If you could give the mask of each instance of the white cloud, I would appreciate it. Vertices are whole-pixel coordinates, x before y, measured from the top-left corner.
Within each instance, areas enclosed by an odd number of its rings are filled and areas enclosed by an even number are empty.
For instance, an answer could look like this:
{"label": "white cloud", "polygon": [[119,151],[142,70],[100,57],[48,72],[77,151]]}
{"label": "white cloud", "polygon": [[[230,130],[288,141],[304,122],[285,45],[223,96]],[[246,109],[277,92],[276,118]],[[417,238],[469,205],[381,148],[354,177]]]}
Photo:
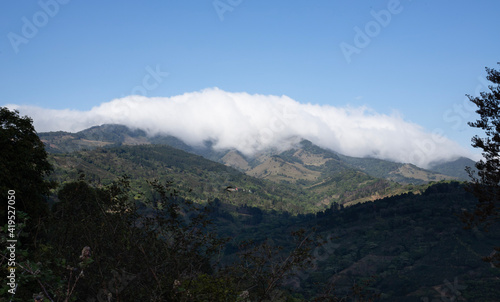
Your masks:
{"label": "white cloud", "polygon": [[56,131],[61,130],[75,132],[97,125],[108,123],[122,124],[134,128],[140,128],[151,134],[167,134],[177,136],[190,145],[199,145],[208,140],[214,140],[216,148],[235,148],[248,155],[270,147],[283,148],[288,147],[292,138],[302,138],[307,139],[320,146],[347,155],[359,157],[368,156],[400,162],[409,162],[425,168],[433,161],[454,159],[459,156],[471,156],[467,150],[445,137],[427,132],[419,125],[406,121],[400,116],[396,114],[387,115],[378,113],[365,107],[345,107],[341,108],[325,105],[302,104],[286,96],[278,96],[241,93],[232,93],[214,88],[171,97],[156,97],[130,96],[104,103],[85,112],[72,110],[55,110],[36,107],[11,105],[7,106],[33,118],[37,132]]}

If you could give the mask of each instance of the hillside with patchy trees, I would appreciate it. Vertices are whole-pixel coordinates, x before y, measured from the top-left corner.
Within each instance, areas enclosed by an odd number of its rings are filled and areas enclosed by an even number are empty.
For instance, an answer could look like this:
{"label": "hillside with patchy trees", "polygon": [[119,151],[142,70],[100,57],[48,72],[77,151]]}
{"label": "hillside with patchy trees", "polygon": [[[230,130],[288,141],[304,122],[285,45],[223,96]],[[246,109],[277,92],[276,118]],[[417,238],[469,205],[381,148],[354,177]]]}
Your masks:
{"label": "hillside with patchy trees", "polygon": [[[257,178],[242,171],[169,146],[152,144],[144,145],[108,146],[49,154],[41,150],[37,158],[29,158],[30,151],[41,146],[29,119],[2,109],[2,131],[5,177],[19,180],[33,172],[41,177],[29,182],[1,180],[4,191],[15,191],[18,202],[14,235],[17,241],[15,269],[17,286],[11,301],[28,301],[39,295],[45,301],[407,301],[430,301],[438,299],[477,301],[494,301],[500,294],[498,287],[499,272],[492,262],[485,262],[481,258],[491,256],[500,237],[497,227],[486,233],[476,227],[466,231],[460,217],[478,203],[476,197],[464,188],[464,183],[449,181],[421,184],[400,183],[360,171],[353,160],[348,164],[333,152],[327,158],[324,152],[307,143],[298,149],[266,157],[266,161],[300,170],[305,168],[318,178],[289,181],[267,177]],[[4,267],[9,261],[9,249],[4,249],[1,262]],[[10,294],[12,289],[6,282],[0,289],[2,296]],[[36,207],[26,204],[27,191],[37,196],[30,200]],[[254,171],[261,163],[247,163]],[[5,225],[3,234],[9,234],[9,226]],[[34,160],[29,166],[20,164]]]}

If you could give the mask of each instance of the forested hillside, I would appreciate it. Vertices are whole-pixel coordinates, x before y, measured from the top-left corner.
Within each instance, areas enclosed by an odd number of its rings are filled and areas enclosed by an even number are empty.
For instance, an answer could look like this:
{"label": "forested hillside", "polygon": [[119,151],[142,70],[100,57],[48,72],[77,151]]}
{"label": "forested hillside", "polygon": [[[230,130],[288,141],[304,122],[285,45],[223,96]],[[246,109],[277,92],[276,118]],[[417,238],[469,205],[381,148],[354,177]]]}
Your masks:
{"label": "forested hillside", "polygon": [[[51,154],[50,158],[56,170],[50,178],[61,183],[78,177],[81,173],[85,174],[87,179],[98,184],[108,184],[113,180],[125,174],[130,176],[133,190],[139,199],[148,182],[157,179],[163,181],[172,179],[185,197],[198,201],[208,198],[228,198],[238,205],[256,206],[264,210],[285,210],[294,214],[312,212],[328,207],[333,203],[356,203],[406,192],[411,189],[383,179],[378,179],[344,165],[335,158],[320,166],[305,165],[294,159],[297,166],[307,170],[308,177],[313,174],[317,177],[309,180],[297,176],[295,181],[277,181],[271,177],[251,176],[232,168],[165,145],[137,145],[95,149],[64,154]],[[285,155],[270,157],[266,172],[278,177],[286,171],[289,165]]]}
{"label": "forested hillside", "polygon": [[[175,177],[189,198],[200,199],[202,195],[217,196],[225,189],[239,188],[238,193],[249,198],[240,198],[244,204],[257,205],[263,209],[287,210],[293,213],[310,212],[327,207],[333,203],[352,204],[373,200],[410,191],[414,189],[411,185],[424,184],[435,181],[455,179],[455,173],[441,174],[421,169],[413,165],[397,163],[377,159],[348,157],[319,147],[306,140],[297,140],[287,151],[267,150],[249,157],[235,150],[220,150],[212,148],[212,143],[207,141],[204,146],[190,146],[177,138],[165,135],[148,136],[144,131],[117,125],[96,126],[77,133],[55,132],[38,134],[51,154],[56,167],[63,166],[56,174],[60,181],[65,181],[69,174],[76,175],[80,169],[92,180],[105,183],[123,174],[129,174],[132,179],[133,189],[144,187],[146,179],[163,178],[169,174]],[[198,165],[201,159],[182,154],[180,162],[187,162],[189,167],[176,165],[179,157],[174,161],[170,160],[169,152],[179,155],[181,150],[226,165],[246,174],[246,178],[239,174],[235,179],[236,171],[219,168],[211,172],[213,163],[207,163],[206,167]],[[113,161],[120,162],[116,169],[108,168]],[[170,168],[164,165],[169,161],[174,163]],[[176,149],[163,148],[159,146],[170,146]],[[448,170],[457,172],[455,164],[454,169]],[[71,169],[64,169],[65,165]]]}
{"label": "forested hillside", "polygon": [[[229,244],[226,252],[233,252],[237,241],[251,239],[259,241],[269,238],[288,247],[286,233],[295,228],[315,229],[315,234],[320,238],[313,253],[317,257],[312,268],[301,271],[287,282],[299,293],[308,299],[328,289],[325,280],[335,285],[337,292],[347,294],[354,283],[362,284],[363,280],[368,282],[367,288],[381,295],[376,301],[416,301],[442,299],[449,301],[495,301],[500,295],[497,285],[500,274],[498,270],[480,259],[493,252],[493,247],[500,238],[500,232],[498,228],[485,233],[477,229],[465,230],[458,216],[463,210],[472,208],[477,200],[467,192],[459,182],[433,184],[421,194],[404,194],[348,207],[334,207],[316,214],[300,215],[296,217],[257,213],[236,220],[219,222],[219,226],[224,233],[235,237]],[[218,209],[222,214],[225,208],[222,204]]]}
{"label": "forested hillside", "polygon": [[[202,156],[210,160],[226,164],[246,173],[252,175],[270,179],[276,181],[283,181],[294,182],[298,180],[310,181],[317,177],[317,169],[332,159],[345,168],[359,170],[375,178],[380,178],[405,184],[421,184],[434,181],[457,179],[466,180],[465,166],[470,166],[472,161],[465,158],[448,163],[434,163],[433,171],[425,170],[410,164],[398,163],[372,158],[358,158],[346,156],[319,147],[306,140],[291,139],[291,150],[265,150],[251,156],[246,156],[235,150],[221,150],[212,148],[213,142],[208,141],[202,146],[191,146],[185,143],[179,138],[167,135],[148,136],[142,129],[130,129],[122,125],[103,125],[94,127],[75,133],[59,132],[39,133],[40,138],[46,145],[49,153],[64,153],[101,147],[149,144],[167,145],[184,151]],[[269,169],[275,162],[277,155],[284,167],[278,171]],[[328,167],[323,167],[323,172],[328,171]],[[316,168],[311,171],[311,167]]]}
{"label": "forested hillside", "polygon": [[287,209],[292,212],[301,212],[314,209],[305,202],[301,197],[307,194],[299,188],[284,184],[277,184],[248,176],[234,169],[186,152],[166,146],[152,145],[143,145],[139,146],[129,146],[81,151],[76,153],[51,155],[50,158],[55,167],[55,171],[52,176],[53,179],[62,182],[77,178],[82,172],[88,180],[97,184],[108,184],[121,175],[127,175],[131,178],[132,191],[136,199],[140,200],[150,197],[147,182],[157,180],[163,182],[172,180],[178,190],[184,197],[200,202],[216,198],[226,198],[240,205],[245,204],[256,206],[266,209]]}
{"label": "forested hillside", "polygon": [[[248,240],[263,244],[269,240],[275,245],[283,246],[285,251],[293,250],[292,241],[288,234],[297,229],[313,230],[316,237],[312,250],[316,258],[312,269],[298,270],[296,276],[287,279],[285,288],[297,298],[309,300],[335,285],[336,295],[343,296],[351,294],[353,282],[382,301],[419,301],[423,298],[440,298],[450,282],[460,288],[460,296],[469,299],[481,297],[495,297],[498,293],[491,282],[499,275],[480,259],[492,252],[491,248],[500,235],[495,232],[483,233],[478,230],[466,231],[457,215],[474,205],[476,199],[466,192],[458,182],[413,186],[413,192],[378,199],[371,202],[349,206],[351,202],[318,204],[314,202],[322,188],[329,190],[339,184],[347,184],[349,168],[345,166],[311,165],[327,159],[313,156],[314,150],[291,150],[273,158],[278,164],[280,159],[290,162],[297,156],[304,156],[294,161],[321,174],[326,166],[340,174],[337,183],[325,179],[323,184],[307,189],[308,181],[279,182],[251,177],[237,170],[167,146],[144,145],[109,148],[50,156],[57,167],[53,177],[58,181],[77,178],[80,169],[90,182],[103,185],[121,173],[131,174],[132,194],[137,202],[153,200],[155,195],[146,181],[157,178],[162,181],[171,180],[179,195],[203,203],[212,199],[212,218],[220,236],[232,239],[225,245],[223,263],[234,261],[241,242]],[[354,171],[352,184],[369,183],[370,176]],[[331,154],[331,165],[339,164],[337,155]],[[354,194],[356,188],[345,187],[345,194]],[[487,292],[475,290],[479,286],[489,288]],[[453,298],[451,291],[446,297]]]}
{"label": "forested hillside", "polygon": [[[138,136],[123,136],[129,145],[97,146],[98,129],[77,140],[94,146],[88,150],[53,153],[47,159],[27,119],[21,119],[24,129],[18,133],[17,127],[1,133],[10,177],[22,178],[24,173],[38,175],[36,199],[37,209],[26,207],[26,190],[22,181],[9,184],[9,192],[20,200],[15,227],[4,226],[18,241],[15,268],[18,288],[13,301],[23,301],[39,296],[47,301],[144,301],[432,301],[438,299],[452,301],[495,301],[500,294],[498,287],[499,269],[481,258],[495,254],[493,248],[500,239],[500,229],[494,224],[487,233],[477,228],[464,230],[463,213],[474,209],[477,199],[458,182],[441,182],[418,185],[405,185],[372,176],[354,167],[365,161],[373,161],[365,170],[391,174],[390,164],[366,159],[346,159],[304,141],[295,148],[248,162],[248,170],[259,178],[200,156],[165,145],[148,144]],[[39,155],[33,163],[16,170],[24,160],[29,162],[29,148],[38,148]],[[0,286],[1,294],[14,291],[10,283]],[[232,160],[241,164],[242,154],[231,153]],[[8,119],[17,120],[15,115],[4,110]],[[51,139],[62,138],[60,132]],[[268,169],[258,170],[264,163]],[[2,264],[10,259],[2,256]],[[5,249],[3,255],[13,252]]]}

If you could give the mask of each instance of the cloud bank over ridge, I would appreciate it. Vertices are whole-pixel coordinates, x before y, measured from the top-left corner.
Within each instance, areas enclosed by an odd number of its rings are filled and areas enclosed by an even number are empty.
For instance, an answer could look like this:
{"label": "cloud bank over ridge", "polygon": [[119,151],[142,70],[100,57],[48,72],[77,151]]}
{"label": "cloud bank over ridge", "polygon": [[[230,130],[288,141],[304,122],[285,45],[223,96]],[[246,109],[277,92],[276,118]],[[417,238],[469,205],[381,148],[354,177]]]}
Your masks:
{"label": "cloud bank over ridge", "polygon": [[156,97],[130,96],[104,103],[88,111],[58,110],[27,106],[8,105],[9,108],[19,110],[22,115],[27,115],[33,118],[37,132],[57,131],[61,130],[75,132],[97,125],[114,123],[144,130],[150,135],[165,134],[176,136],[191,145],[202,145],[205,140],[212,140],[216,148],[234,148],[247,155],[273,147],[282,149],[287,147],[292,138],[302,138],[307,139],[321,147],[330,149],[349,156],[363,157],[367,156],[404,163],[409,162],[425,168],[433,161],[449,160],[462,156],[472,156],[467,150],[456,143],[440,135],[427,132],[419,125],[406,121],[397,114],[387,115],[377,113],[365,107],[354,108],[323,105],[302,104],[286,96],[278,96],[228,92],[215,88],[170,97]]}

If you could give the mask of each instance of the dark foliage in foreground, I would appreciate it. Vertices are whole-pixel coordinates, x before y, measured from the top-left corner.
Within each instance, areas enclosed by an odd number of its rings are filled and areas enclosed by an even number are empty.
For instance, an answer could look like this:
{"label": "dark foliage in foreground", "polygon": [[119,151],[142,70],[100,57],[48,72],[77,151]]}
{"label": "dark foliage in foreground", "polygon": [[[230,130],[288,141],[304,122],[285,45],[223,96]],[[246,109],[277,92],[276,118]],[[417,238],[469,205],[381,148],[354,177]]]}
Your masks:
{"label": "dark foliage in foreground", "polygon": [[[488,87],[490,91],[481,93],[479,97],[468,96],[469,100],[479,108],[475,111],[481,117],[474,122],[468,122],[469,126],[480,129],[484,131],[485,137],[480,137],[477,135],[472,138],[472,146],[482,150],[483,159],[476,163],[477,177],[474,170],[469,168],[469,173],[472,181],[469,186],[469,190],[478,198],[478,202],[474,211],[465,212],[462,218],[469,227],[474,226],[482,226],[486,229],[491,228],[498,228],[500,221],[500,71],[490,68],[486,68],[487,74],[487,79],[493,84]],[[497,245],[495,253],[484,259],[493,263],[500,267],[500,246]]]}

